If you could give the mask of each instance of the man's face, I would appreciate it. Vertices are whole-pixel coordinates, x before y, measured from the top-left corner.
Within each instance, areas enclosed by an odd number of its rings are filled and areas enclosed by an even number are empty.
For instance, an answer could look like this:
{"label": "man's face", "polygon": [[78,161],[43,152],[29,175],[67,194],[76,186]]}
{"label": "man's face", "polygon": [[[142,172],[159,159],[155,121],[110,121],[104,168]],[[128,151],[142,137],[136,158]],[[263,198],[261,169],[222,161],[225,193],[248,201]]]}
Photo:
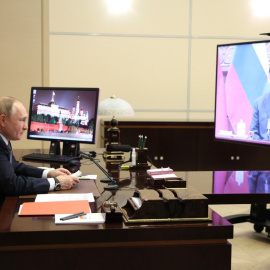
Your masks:
{"label": "man's face", "polygon": [[27,125],[27,121],[28,115],[23,105],[19,102],[15,102],[13,106],[14,106],[15,111],[13,115],[9,118],[6,117],[6,120],[5,131],[3,135],[5,136],[7,140],[20,140],[22,137],[25,130],[27,130],[28,126]]}

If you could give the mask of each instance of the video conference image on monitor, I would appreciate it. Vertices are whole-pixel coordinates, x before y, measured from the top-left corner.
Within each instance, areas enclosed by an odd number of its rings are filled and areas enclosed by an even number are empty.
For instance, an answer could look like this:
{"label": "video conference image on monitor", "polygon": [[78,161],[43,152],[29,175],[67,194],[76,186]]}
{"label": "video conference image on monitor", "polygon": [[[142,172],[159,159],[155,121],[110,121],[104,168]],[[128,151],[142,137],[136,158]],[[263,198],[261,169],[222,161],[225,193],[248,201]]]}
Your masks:
{"label": "video conference image on monitor", "polygon": [[99,93],[99,89],[95,88],[52,88],[32,87],[31,92],[31,101],[29,113],[28,139],[51,140],[56,140],[89,143],[95,143],[96,132],[97,112]]}
{"label": "video conference image on monitor", "polygon": [[216,87],[215,120],[215,138],[225,140],[270,145],[270,86],[269,79],[270,45],[270,41],[258,41],[254,42],[250,42],[220,45],[217,46],[216,71]]}

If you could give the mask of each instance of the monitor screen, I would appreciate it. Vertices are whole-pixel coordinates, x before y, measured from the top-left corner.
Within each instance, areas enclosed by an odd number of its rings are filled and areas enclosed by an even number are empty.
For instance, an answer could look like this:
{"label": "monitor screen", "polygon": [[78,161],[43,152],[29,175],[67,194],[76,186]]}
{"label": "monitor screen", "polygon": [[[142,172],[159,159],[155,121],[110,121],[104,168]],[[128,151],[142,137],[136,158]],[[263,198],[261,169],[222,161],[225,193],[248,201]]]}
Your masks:
{"label": "monitor screen", "polygon": [[96,136],[97,115],[99,96],[99,88],[70,88],[48,87],[32,87],[29,114],[29,119],[27,137],[29,139],[56,141],[95,144]]}
{"label": "monitor screen", "polygon": [[253,144],[270,145],[270,95],[269,72],[270,50],[270,40],[260,41],[217,45],[216,70],[216,89],[215,112],[215,139]]}

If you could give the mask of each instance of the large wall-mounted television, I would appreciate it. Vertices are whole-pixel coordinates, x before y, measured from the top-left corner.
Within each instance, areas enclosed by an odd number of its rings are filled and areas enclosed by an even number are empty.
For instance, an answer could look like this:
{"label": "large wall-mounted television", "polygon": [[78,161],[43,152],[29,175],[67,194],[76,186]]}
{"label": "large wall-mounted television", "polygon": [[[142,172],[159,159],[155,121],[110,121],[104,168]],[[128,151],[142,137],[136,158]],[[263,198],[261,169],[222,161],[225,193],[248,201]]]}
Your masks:
{"label": "large wall-mounted television", "polygon": [[270,145],[270,85],[269,80],[270,46],[270,40],[258,41],[217,45],[216,68],[216,89],[215,112],[215,139],[218,140],[253,144]]}
{"label": "large wall-mounted television", "polygon": [[32,87],[31,92],[27,138],[37,140],[46,140],[51,141],[50,154],[60,154],[59,142],[63,142],[63,154],[68,154],[70,147],[75,149],[76,154],[78,154],[79,146],[80,143],[89,144],[94,144],[96,140],[97,126],[97,116],[99,97],[99,88],[44,87]]}

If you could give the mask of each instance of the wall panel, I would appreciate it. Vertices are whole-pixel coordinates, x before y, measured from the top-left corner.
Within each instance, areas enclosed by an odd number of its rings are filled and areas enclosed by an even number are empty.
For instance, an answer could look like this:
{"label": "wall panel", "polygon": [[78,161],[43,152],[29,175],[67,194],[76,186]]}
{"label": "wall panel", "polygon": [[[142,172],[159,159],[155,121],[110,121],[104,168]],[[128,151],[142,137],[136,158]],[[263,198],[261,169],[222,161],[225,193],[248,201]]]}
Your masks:
{"label": "wall panel", "polygon": [[172,110],[181,109],[186,110],[187,76],[187,41],[179,39],[155,39],[130,37],[120,38],[115,37],[55,36],[51,36],[51,42],[50,61],[51,65],[50,72],[50,83],[54,86],[87,86],[100,87],[101,91],[101,100],[107,98],[113,94],[130,102],[133,107],[139,110],[144,109],[152,110],[159,109],[163,110],[168,109]]}
{"label": "wall panel", "polygon": [[[28,111],[30,97],[30,88],[34,85],[41,85],[42,81],[42,34],[41,30],[42,24],[42,1],[38,0],[11,0],[0,0],[0,33],[1,37],[0,48],[0,70],[1,92],[1,96],[13,96],[22,101]],[[13,142],[13,148],[37,147],[41,147],[42,143],[38,141],[35,142],[26,140],[26,132],[23,141]]]}
{"label": "wall panel", "polygon": [[188,35],[189,25],[189,0],[174,1],[154,0],[138,0],[126,1],[131,3],[130,10],[124,13],[116,13],[110,12],[107,0],[54,0],[50,2],[50,10],[51,32],[94,33],[120,34],[159,35]]}
{"label": "wall panel", "polygon": [[[253,2],[257,2],[258,5],[263,6],[267,1],[241,0],[229,0],[225,1],[209,0],[192,0],[192,35],[219,37],[225,36],[229,37],[233,36],[234,37],[250,38],[257,37],[261,33],[270,32],[270,20],[269,13],[262,17],[257,16],[252,5]],[[269,3],[266,8],[269,9]]]}

